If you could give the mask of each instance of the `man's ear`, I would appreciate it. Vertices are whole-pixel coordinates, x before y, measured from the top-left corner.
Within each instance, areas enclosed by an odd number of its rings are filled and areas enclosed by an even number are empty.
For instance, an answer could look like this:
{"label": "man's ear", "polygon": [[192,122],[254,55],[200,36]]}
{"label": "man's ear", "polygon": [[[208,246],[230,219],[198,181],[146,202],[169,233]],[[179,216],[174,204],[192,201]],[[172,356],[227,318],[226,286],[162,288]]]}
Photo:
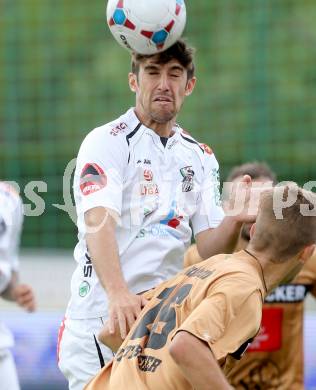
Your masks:
{"label": "man's ear", "polygon": [[128,74],[128,78],[129,86],[131,90],[131,91],[136,93],[138,88],[138,86],[137,75],[134,73],[131,72]]}
{"label": "man's ear", "polygon": [[250,233],[250,238],[251,240],[255,232],[255,230],[256,226],[255,228],[256,223],[253,223],[250,229],[249,235]]}
{"label": "man's ear", "polygon": [[193,91],[196,83],[196,77],[192,77],[192,78],[188,80],[186,85],[185,92],[185,96],[189,96]]}
{"label": "man's ear", "polygon": [[310,244],[312,245],[307,246],[301,251],[300,258],[301,262],[304,263],[312,256],[316,246],[315,244]]}

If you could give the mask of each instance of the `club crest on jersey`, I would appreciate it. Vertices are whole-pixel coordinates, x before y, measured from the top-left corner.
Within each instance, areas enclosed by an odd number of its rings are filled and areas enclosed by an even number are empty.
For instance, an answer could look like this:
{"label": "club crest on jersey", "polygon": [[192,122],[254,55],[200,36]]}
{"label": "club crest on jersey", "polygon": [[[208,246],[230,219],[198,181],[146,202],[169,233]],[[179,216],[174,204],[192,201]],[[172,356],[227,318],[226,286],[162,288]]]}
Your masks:
{"label": "club crest on jersey", "polygon": [[80,187],[81,191],[85,196],[91,194],[100,190],[106,186],[107,182],[107,177],[102,168],[95,163],[87,163],[84,167],[81,173],[80,180]]}
{"label": "club crest on jersey", "polygon": [[192,191],[194,187],[194,183],[193,178],[195,173],[194,172],[192,169],[192,166],[187,166],[180,169],[180,172],[183,178],[182,183],[182,192],[188,192]]}

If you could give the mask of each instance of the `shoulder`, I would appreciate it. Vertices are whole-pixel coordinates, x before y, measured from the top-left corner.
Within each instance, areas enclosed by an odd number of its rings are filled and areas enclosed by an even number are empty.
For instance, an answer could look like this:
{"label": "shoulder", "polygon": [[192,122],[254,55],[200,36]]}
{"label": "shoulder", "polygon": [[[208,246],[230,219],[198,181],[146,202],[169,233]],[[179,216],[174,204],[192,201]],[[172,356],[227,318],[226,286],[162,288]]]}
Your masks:
{"label": "shoulder", "polygon": [[204,165],[209,164],[214,166],[214,168],[218,168],[218,163],[212,148],[208,145],[204,143],[200,142],[190,134],[190,132],[178,126],[179,131],[182,143],[185,147],[189,148],[196,153],[197,153],[203,164]]}
{"label": "shoulder", "polygon": [[2,181],[0,181],[0,195],[2,199],[6,199],[16,204],[22,204],[22,200],[19,194],[15,188],[14,186],[9,183]]}
{"label": "shoulder", "polygon": [[0,182],[0,202],[1,206],[0,210],[1,218],[0,216],[2,228],[4,223],[8,219],[12,220],[10,223],[14,225],[18,225],[22,222],[23,218],[23,205],[22,200],[20,196],[14,186],[6,182]]}
{"label": "shoulder", "polygon": [[130,109],[125,113],[112,121],[95,128],[88,133],[82,142],[82,146],[85,147],[89,145],[96,148],[100,143],[102,147],[107,146],[116,145],[116,146],[120,145],[128,147],[131,138],[137,133],[141,126],[141,123],[139,122],[132,109]]}
{"label": "shoulder", "polygon": [[216,281],[214,285],[216,291],[220,291],[238,303],[245,300],[252,295],[263,302],[263,295],[264,293],[260,275],[250,264],[248,264],[237,256],[233,254],[221,254],[207,260],[211,265],[213,262],[217,275]]}

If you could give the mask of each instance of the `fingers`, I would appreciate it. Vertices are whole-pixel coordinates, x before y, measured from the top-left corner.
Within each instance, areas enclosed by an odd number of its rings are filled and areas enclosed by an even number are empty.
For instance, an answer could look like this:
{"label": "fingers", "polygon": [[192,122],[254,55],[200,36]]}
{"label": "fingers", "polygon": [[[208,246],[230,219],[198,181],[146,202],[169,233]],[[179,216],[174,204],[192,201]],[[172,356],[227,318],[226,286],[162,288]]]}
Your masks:
{"label": "fingers", "polygon": [[114,334],[115,332],[115,312],[114,312],[111,310],[110,309],[109,316],[108,324],[109,332],[110,334]]}
{"label": "fingers", "polygon": [[32,288],[30,286],[26,285],[18,285],[15,289],[14,296],[15,294],[15,299],[18,305],[30,312],[32,312],[36,309],[35,299]]}
{"label": "fingers", "polygon": [[149,301],[143,296],[141,296],[141,308],[143,308]]}
{"label": "fingers", "polygon": [[246,184],[250,184],[252,181],[251,176],[249,175],[244,175],[242,179],[242,182]]}
{"label": "fingers", "polygon": [[125,300],[124,304],[116,305],[112,306],[109,311],[109,318],[108,323],[109,333],[112,334],[119,333],[122,339],[124,339],[136,320],[142,309],[146,305],[148,301],[144,297],[140,296],[133,296],[133,299],[127,304]]}
{"label": "fingers", "polygon": [[129,331],[132,327],[137,317],[141,310],[140,306],[134,306],[136,307],[124,309],[126,310],[124,311],[120,311],[118,314],[118,323],[122,339],[125,339]]}
{"label": "fingers", "polygon": [[125,339],[126,335],[127,335],[126,318],[124,314],[120,310],[118,313],[118,321],[120,332],[121,338],[124,339]]}

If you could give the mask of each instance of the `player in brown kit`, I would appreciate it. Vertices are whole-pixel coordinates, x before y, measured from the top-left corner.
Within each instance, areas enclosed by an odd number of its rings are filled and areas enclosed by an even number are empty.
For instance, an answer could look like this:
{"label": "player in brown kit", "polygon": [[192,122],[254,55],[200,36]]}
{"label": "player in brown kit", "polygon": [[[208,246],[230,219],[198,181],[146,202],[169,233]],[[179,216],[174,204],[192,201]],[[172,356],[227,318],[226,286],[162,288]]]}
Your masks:
{"label": "player in brown kit", "polygon": [[[150,300],[143,310],[123,343],[119,348],[119,334],[115,341],[105,327],[99,338],[114,350],[118,349],[116,356],[87,386],[86,390],[111,389],[200,389],[229,389],[230,385],[225,377],[259,331],[263,301],[266,295],[271,291],[285,278],[296,274],[314,250],[316,238],[316,216],[309,216],[316,203],[316,195],[298,188],[295,184],[268,190],[262,194],[256,224],[251,230],[251,239],[246,249],[236,253],[219,255],[186,269],[173,278],[146,293],[146,298]],[[292,205],[284,208],[283,199],[296,198]]]}
{"label": "player in brown kit", "polygon": [[[258,335],[248,349],[244,357],[234,367],[229,376],[231,384],[237,389],[245,389],[288,390],[304,390],[303,322],[304,318],[304,301],[309,292],[316,298],[316,252],[309,258],[295,279],[279,286],[266,298],[263,310],[262,326]],[[265,163],[252,162],[235,167],[228,176],[227,182],[238,182],[246,175],[250,175],[254,183],[276,183],[276,176]],[[251,224],[244,224],[235,250],[237,251],[247,247],[250,238],[249,233]],[[203,260],[199,256],[196,248],[193,244],[186,253],[185,260],[185,265],[191,265]]]}

